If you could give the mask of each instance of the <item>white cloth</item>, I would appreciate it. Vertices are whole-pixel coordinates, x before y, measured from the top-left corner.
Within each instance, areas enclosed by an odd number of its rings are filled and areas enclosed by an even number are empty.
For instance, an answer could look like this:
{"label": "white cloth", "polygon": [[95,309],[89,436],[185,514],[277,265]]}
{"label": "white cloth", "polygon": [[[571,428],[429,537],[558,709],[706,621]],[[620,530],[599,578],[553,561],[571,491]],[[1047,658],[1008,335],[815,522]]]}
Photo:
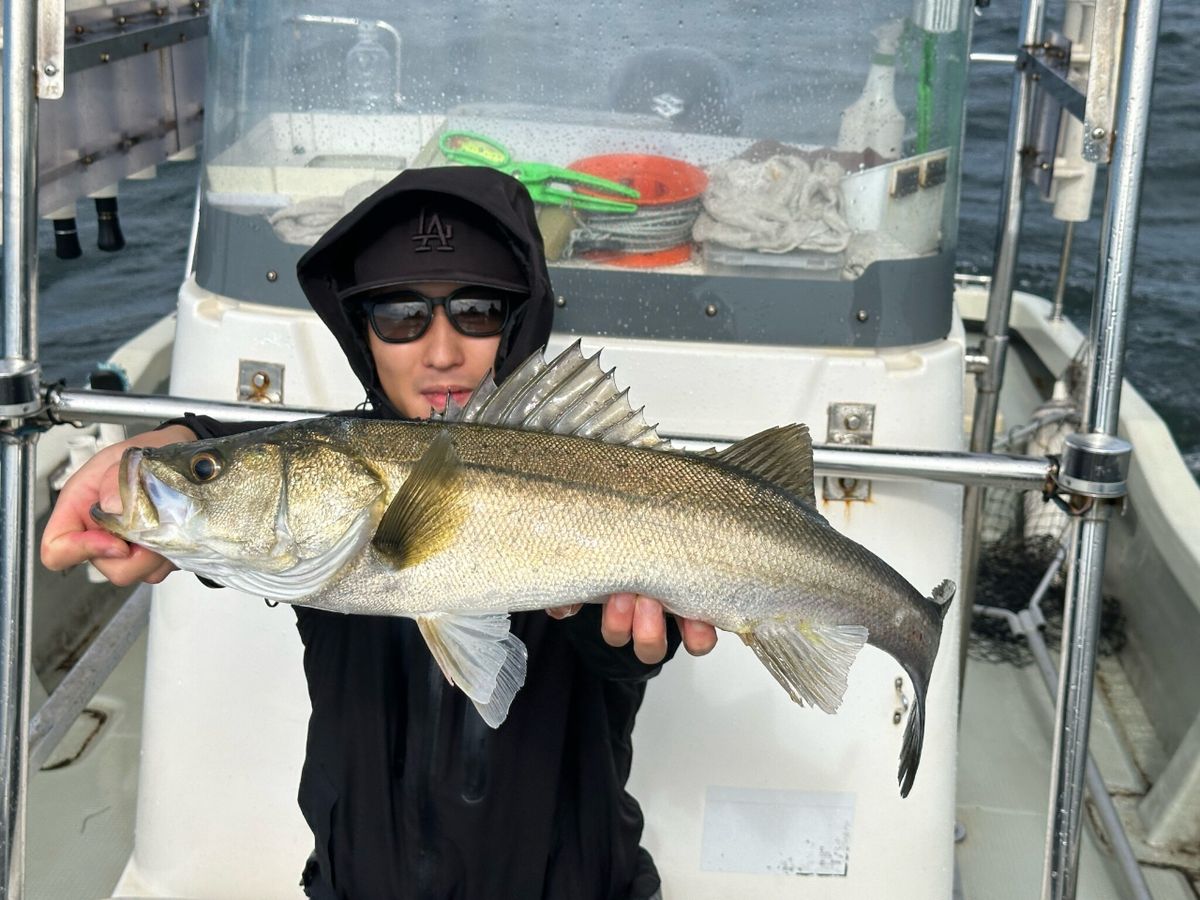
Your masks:
{"label": "white cloth", "polygon": [[851,231],[841,212],[841,166],[829,160],[819,160],[813,166],[797,156],[777,155],[760,162],[734,159],[714,165],[708,170],[709,184],[703,198],[704,209],[693,227],[693,238],[699,242],[713,241],[733,248],[773,253],[801,250],[835,253],[846,249]]}
{"label": "white cloth", "polygon": [[318,197],[301,200],[270,215],[268,219],[278,237],[287,243],[311,246],[337,221],[370,195],[383,186],[384,181],[368,180],[351,186],[341,197]]}

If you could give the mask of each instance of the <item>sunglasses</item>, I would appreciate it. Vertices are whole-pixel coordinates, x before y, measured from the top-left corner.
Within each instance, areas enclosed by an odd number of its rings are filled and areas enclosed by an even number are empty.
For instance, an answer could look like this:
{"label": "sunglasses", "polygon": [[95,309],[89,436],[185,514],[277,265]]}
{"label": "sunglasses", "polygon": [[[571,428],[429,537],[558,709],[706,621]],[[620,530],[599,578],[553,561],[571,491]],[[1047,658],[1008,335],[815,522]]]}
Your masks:
{"label": "sunglasses", "polygon": [[361,302],[373,330],[380,340],[389,343],[404,343],[418,340],[426,333],[433,319],[435,307],[442,307],[452,327],[466,337],[490,337],[501,333],[508,319],[511,303],[518,297],[510,292],[479,286],[465,286],[444,297],[430,297],[413,290],[391,290],[386,295],[371,297]]}

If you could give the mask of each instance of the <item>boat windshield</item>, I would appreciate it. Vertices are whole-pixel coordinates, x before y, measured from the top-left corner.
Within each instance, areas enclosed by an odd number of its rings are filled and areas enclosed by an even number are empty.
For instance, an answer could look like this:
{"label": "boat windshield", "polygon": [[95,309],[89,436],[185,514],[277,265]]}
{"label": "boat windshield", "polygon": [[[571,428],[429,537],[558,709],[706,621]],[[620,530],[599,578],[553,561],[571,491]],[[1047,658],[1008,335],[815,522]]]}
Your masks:
{"label": "boat windshield", "polygon": [[405,167],[459,164],[500,166],[526,181],[536,201],[549,258],[558,269],[791,282],[794,296],[860,303],[857,327],[888,302],[886,286],[900,272],[915,293],[937,298],[939,328],[950,301],[969,13],[967,0],[884,0],[873,4],[802,0],[758,3],[608,0],[573,5],[530,0],[444,0],[435,4],[218,0],[213,4],[198,280],[207,290],[241,299],[300,303],[288,278],[264,279],[264,270],[281,272],[339,216]]}

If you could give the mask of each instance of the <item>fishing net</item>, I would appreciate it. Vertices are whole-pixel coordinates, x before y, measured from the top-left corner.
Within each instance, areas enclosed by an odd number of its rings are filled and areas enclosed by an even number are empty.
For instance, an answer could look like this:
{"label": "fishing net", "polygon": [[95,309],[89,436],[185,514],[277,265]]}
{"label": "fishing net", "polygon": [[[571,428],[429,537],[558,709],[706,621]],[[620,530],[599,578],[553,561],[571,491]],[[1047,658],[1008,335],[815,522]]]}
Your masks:
{"label": "fishing net", "polygon": [[[1014,633],[1005,618],[980,613],[980,606],[1015,612],[1028,608],[1035,591],[1068,537],[1070,523],[1067,514],[1036,491],[989,489],[985,493],[981,532],[981,549],[976,587],[975,606],[968,652],[972,659],[1026,666],[1033,660],[1024,637]],[[996,441],[995,450],[1041,456],[1060,453],[1065,438],[1079,426],[1079,400],[1084,381],[1081,350],[1055,387],[1054,397],[1035,411],[1029,422],[1013,429]],[[1044,637],[1051,649],[1061,644],[1065,595],[1065,566],[1061,565],[1039,604],[1045,620]],[[1111,596],[1103,597],[1098,652],[1102,655],[1117,654],[1125,644],[1124,618],[1119,602]]]}

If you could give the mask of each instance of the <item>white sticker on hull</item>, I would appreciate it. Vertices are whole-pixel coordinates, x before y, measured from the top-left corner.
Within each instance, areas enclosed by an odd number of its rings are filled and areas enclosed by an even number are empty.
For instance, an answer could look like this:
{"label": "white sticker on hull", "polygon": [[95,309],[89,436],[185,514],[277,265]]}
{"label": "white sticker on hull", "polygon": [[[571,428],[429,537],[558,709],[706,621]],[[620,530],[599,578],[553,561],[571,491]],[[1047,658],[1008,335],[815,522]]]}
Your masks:
{"label": "white sticker on hull", "polygon": [[855,796],[851,793],[750,789],[709,786],[706,793],[700,868],[705,871],[738,873],[843,876],[847,875]]}

